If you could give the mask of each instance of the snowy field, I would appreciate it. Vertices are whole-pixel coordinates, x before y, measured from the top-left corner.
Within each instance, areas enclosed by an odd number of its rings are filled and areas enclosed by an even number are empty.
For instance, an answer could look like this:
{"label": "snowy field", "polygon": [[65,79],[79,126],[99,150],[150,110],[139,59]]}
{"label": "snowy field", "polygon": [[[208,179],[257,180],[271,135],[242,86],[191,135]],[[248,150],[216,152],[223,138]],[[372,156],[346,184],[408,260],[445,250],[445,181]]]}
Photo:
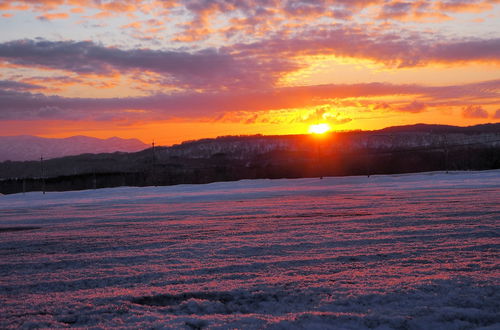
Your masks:
{"label": "snowy field", "polygon": [[439,173],[363,177],[281,180],[261,180],[163,187],[101,189],[90,191],[55,193],[34,193],[0,196],[0,328],[64,327],[177,328],[365,329],[500,329],[500,323],[500,171]]}

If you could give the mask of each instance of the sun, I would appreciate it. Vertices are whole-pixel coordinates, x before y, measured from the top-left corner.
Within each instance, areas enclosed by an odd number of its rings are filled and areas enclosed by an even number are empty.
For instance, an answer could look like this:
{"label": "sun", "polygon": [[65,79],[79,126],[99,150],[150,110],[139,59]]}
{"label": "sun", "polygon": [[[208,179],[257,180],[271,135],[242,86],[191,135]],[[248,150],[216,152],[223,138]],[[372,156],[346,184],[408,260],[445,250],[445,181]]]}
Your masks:
{"label": "sun", "polygon": [[322,124],[318,124],[310,125],[309,128],[309,133],[316,134],[323,134],[331,130],[331,128],[329,124],[325,123],[320,123]]}

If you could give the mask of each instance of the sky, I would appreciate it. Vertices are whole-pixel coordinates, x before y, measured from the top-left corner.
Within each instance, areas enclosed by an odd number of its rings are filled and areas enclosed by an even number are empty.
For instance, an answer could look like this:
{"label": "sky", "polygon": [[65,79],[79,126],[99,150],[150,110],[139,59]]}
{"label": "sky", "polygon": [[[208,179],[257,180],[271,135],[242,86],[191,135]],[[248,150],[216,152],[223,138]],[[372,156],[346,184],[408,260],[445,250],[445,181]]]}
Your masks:
{"label": "sky", "polygon": [[266,134],[307,134],[310,125],[326,123],[335,131],[370,130],[391,126],[423,123],[465,126],[500,121],[500,0],[426,0],[406,1],[384,0],[30,0],[16,1],[0,0],[0,135],[34,135],[46,137],[63,137],[83,135],[105,138],[116,136],[169,145],[188,140],[229,135]]}

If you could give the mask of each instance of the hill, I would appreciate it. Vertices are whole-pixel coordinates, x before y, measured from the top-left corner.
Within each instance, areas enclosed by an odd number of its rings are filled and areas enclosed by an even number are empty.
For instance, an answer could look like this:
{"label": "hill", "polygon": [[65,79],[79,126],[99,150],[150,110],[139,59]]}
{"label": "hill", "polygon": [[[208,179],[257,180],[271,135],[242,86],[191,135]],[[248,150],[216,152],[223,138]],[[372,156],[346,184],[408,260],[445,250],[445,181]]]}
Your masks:
{"label": "hill", "polygon": [[325,134],[321,136],[309,135],[263,136],[230,136],[186,142],[169,147],[155,147],[132,153],[120,152],[82,155],[51,159],[46,161],[8,162],[0,163],[0,194],[34,190],[68,190],[120,186],[165,185],[264,178],[285,178],[402,173],[444,170],[480,170],[500,168],[500,124],[459,127],[421,124],[409,126],[396,127],[375,131],[360,131]]}
{"label": "hill", "polygon": [[45,138],[27,135],[20,136],[6,136],[0,137],[0,161],[20,161],[39,160],[41,156],[45,159],[57,158],[72,155],[77,155],[87,153],[107,153],[119,151],[126,152],[135,152],[147,148],[147,145],[137,139],[123,139],[115,137],[104,139],[82,136],[75,136],[61,139],[53,138]]}

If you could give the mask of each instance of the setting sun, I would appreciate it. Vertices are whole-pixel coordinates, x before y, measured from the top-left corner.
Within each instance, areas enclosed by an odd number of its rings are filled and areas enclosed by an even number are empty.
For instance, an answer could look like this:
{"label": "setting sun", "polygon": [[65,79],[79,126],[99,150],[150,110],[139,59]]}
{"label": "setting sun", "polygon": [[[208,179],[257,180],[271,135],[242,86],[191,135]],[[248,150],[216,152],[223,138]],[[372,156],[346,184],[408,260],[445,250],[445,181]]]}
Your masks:
{"label": "setting sun", "polygon": [[325,123],[320,123],[322,124],[315,124],[310,126],[309,129],[309,133],[318,134],[323,134],[331,130],[331,128],[329,124]]}

